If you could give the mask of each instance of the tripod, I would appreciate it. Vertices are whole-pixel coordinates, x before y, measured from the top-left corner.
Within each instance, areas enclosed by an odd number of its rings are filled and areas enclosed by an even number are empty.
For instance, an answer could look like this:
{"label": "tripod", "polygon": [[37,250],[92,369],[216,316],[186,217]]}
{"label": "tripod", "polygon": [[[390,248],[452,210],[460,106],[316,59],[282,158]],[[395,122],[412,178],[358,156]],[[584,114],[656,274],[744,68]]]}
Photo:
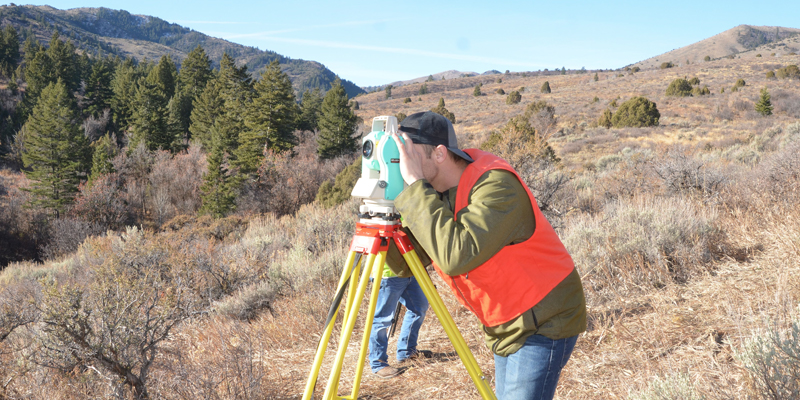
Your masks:
{"label": "tripod", "polygon": [[[385,261],[390,239],[394,241],[417,280],[421,288],[483,399],[497,400],[495,395],[440,297],[413,247],[409,238],[402,230],[396,214],[384,214],[359,222],[350,247],[350,251],[338,285],[338,289],[329,313],[324,331],[320,340],[304,393],[303,400],[311,400],[313,395],[322,362],[333,327],[343,294],[349,282],[348,293],[343,316],[343,325],[338,349],[323,397],[324,400],[357,400],[364,368],[372,322],[374,315],[382,276],[381,271]],[[350,396],[337,396],[338,386],[345,354],[365,292],[371,274],[374,278],[364,332],[358,357],[352,392]],[[359,279],[359,261],[362,255],[367,256],[364,268]]]}

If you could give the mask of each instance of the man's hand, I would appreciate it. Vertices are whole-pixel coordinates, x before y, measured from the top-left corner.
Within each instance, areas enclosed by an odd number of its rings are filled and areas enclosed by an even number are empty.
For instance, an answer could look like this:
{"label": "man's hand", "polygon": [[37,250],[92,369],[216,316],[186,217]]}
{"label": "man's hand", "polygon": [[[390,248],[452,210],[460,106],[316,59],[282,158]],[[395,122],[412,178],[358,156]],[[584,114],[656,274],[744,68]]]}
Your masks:
{"label": "man's hand", "polygon": [[[423,162],[426,157],[421,147],[413,143],[406,133],[402,132],[398,132],[391,135],[398,147],[400,158],[400,168],[401,174],[406,184],[410,185],[420,179],[424,179],[423,168]],[[403,141],[398,137],[402,135]]]}

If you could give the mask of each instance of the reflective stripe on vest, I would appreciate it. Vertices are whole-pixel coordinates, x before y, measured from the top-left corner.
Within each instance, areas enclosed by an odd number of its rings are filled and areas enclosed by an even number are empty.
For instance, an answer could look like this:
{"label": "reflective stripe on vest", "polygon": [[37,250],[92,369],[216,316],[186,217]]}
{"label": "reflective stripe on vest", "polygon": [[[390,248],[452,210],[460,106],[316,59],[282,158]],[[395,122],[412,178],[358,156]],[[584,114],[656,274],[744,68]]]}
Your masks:
{"label": "reflective stripe on vest", "polygon": [[436,270],[442,278],[451,288],[460,302],[473,311],[485,326],[495,326],[512,320],[533,307],[574,270],[573,261],[552,227],[541,212],[533,195],[514,169],[504,160],[490,153],[475,149],[466,150],[475,162],[469,164],[460,178],[457,190],[454,214],[456,218],[459,211],[468,205],[471,191],[478,179],[487,171],[497,169],[505,170],[514,174],[526,190],[532,206],[536,223],[534,234],[526,241],[512,245],[507,245],[483,264],[465,274],[451,277],[442,272],[440,268],[434,264]]}

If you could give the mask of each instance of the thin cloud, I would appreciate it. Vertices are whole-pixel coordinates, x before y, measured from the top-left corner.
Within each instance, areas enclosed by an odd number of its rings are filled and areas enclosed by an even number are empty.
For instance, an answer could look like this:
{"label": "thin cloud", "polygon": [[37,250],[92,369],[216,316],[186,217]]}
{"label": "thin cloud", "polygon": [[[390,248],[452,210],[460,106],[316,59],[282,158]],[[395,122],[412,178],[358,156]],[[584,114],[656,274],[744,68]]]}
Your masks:
{"label": "thin cloud", "polygon": [[447,53],[429,51],[413,49],[377,46],[363,45],[348,43],[289,38],[285,38],[269,36],[252,36],[267,41],[279,42],[312,46],[327,48],[348,49],[371,51],[403,55],[410,55],[422,57],[431,57],[435,58],[496,64],[525,67],[540,67],[539,64],[487,57]]}
{"label": "thin cloud", "polygon": [[227,40],[228,39],[249,38],[262,37],[279,34],[305,31],[328,28],[348,27],[353,26],[373,25],[377,23],[383,23],[395,21],[399,19],[388,19],[384,20],[354,21],[343,22],[339,23],[309,26],[305,26],[298,28],[294,28],[279,30],[259,32],[243,34],[234,34],[226,35]]}

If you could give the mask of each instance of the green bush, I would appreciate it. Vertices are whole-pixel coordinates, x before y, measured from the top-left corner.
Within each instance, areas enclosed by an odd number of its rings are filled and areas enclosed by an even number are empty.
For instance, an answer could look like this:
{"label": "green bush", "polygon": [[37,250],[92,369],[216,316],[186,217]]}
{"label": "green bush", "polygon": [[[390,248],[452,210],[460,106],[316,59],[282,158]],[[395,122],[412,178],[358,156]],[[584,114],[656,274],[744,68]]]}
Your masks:
{"label": "green bush", "polygon": [[594,78],[593,76],[593,80],[596,82],[599,81],[598,73],[595,73]]}
{"label": "green bush", "polygon": [[663,62],[660,66],[661,69],[666,69],[674,67],[674,64],[671,62]]}
{"label": "green bush", "polygon": [[541,90],[541,93],[547,94],[551,93],[551,89],[550,86],[549,81],[545,81],[541,87],[540,92]]}
{"label": "green bush", "polygon": [[711,61],[711,57],[707,55],[707,56],[704,57],[704,61],[709,62],[707,61]]}
{"label": "green bush", "polygon": [[769,79],[775,79],[776,77],[776,75],[774,71],[772,70],[766,72],[766,78]]}
{"label": "green bush", "polygon": [[699,96],[706,95],[710,94],[710,89],[706,86],[708,85],[704,85],[701,89],[698,85],[698,87],[694,87],[691,92],[693,96]]}
{"label": "green bush", "polygon": [[521,100],[522,96],[521,95],[518,91],[513,91],[508,94],[508,95],[506,99],[506,104],[518,104]]}
{"label": "green bush", "polygon": [[742,87],[746,86],[746,84],[745,80],[740,78],[741,79],[737,79],[737,80],[733,87],[739,89],[737,88]]}
{"label": "green bush", "polygon": [[639,72],[641,70],[640,67],[636,66],[632,68],[631,71],[633,73]]}
{"label": "green bush", "polygon": [[330,180],[325,180],[320,187],[316,196],[316,201],[326,208],[331,208],[343,203],[351,198],[351,192],[361,174],[361,157],[357,157],[357,159],[350,165],[344,168],[336,177],[334,183],[331,183]]}
{"label": "green bush", "polygon": [[412,100],[408,97],[404,99],[403,102],[404,103],[410,103],[411,101]]}
{"label": "green bush", "polygon": [[657,126],[659,122],[660,114],[655,103],[643,97],[634,97],[622,103],[617,111],[613,116],[612,121],[614,127],[638,127]]}
{"label": "green bush", "polygon": [[761,91],[760,97],[759,101],[755,105],[755,110],[760,114],[764,116],[768,116],[772,114],[773,107],[771,104],[770,96],[765,86]]}
{"label": "green bush", "polygon": [[692,85],[699,85],[700,83],[700,81],[698,77],[694,77],[687,81]]}
{"label": "green bush", "polygon": [[481,88],[482,85],[479,82],[474,88],[473,92],[473,96],[475,96],[477,97],[482,95]]}
{"label": "green bush", "polygon": [[424,83],[420,86],[418,94],[421,95],[423,95],[429,93],[429,91],[428,87],[426,83]]}
{"label": "green bush", "polygon": [[692,91],[692,87],[690,83],[686,80],[682,78],[679,78],[672,81],[666,90],[666,96],[674,96],[681,97],[690,96]]}
{"label": "green bush", "polygon": [[610,109],[606,109],[603,113],[598,121],[598,125],[607,128],[611,128],[613,125],[612,121],[613,115]]}
{"label": "green bush", "polygon": [[443,98],[440,98],[438,105],[434,108],[429,111],[431,111],[439,114],[445,117],[451,121],[451,123],[455,124],[456,122],[456,118],[454,114],[445,108],[445,103]]}
{"label": "green bush", "polygon": [[759,58],[763,56],[759,53],[758,55],[757,53],[755,57],[758,57]]}
{"label": "green bush", "polygon": [[504,95],[506,94],[504,90],[502,88],[498,88],[495,92],[500,95]]}
{"label": "green bush", "polygon": [[407,115],[401,112],[398,112],[395,116],[397,119],[398,123],[401,123],[407,116]]}
{"label": "green bush", "polygon": [[785,67],[778,69],[776,74],[778,78],[785,79],[800,79],[800,70],[797,65],[789,65]]}
{"label": "green bush", "polygon": [[693,385],[693,381],[688,374],[675,374],[665,378],[655,377],[650,383],[648,389],[630,397],[631,400],[704,400],[705,396],[697,392]]}

